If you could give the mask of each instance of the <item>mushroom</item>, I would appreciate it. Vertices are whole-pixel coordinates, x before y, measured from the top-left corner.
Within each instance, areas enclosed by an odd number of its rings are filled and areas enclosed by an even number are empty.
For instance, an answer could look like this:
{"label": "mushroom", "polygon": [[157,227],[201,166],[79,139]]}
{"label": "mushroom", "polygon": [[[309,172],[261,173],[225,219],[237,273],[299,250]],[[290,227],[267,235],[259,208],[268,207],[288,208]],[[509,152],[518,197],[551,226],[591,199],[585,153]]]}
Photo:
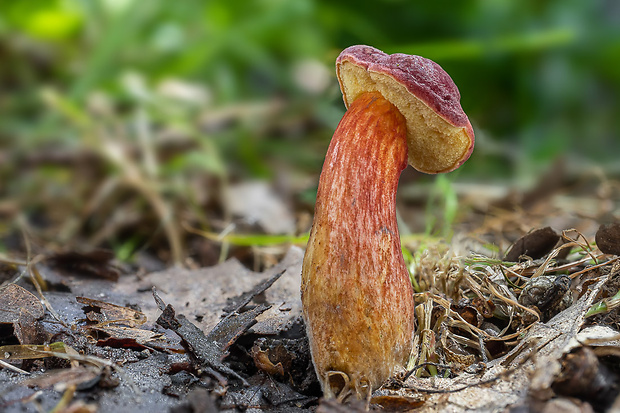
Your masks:
{"label": "mushroom", "polygon": [[460,106],[458,89],[447,73],[437,64],[423,57],[400,54],[388,55],[371,46],[352,46],[342,52],[336,62],[337,75],[347,110],[332,138],[320,177],[313,224],[303,262],[301,291],[304,317],[314,366],[325,397],[343,400],[351,395],[364,400],[387,379],[403,369],[410,355],[415,328],[413,289],[402,254],[395,209],[395,196],[400,175],[408,163],[421,172],[432,174],[454,170],[466,161],[473,150],[474,134],[470,122]]}

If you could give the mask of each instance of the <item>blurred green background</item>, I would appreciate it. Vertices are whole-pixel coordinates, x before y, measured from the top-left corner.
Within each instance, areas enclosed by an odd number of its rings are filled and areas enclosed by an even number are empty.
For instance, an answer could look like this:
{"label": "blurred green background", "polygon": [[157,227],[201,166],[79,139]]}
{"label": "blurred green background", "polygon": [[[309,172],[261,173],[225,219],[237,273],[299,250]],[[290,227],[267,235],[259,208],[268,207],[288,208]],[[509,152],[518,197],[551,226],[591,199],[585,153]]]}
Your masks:
{"label": "blurred green background", "polygon": [[[32,227],[53,230],[47,238],[62,244],[89,234],[94,245],[109,244],[131,252],[152,238],[153,228],[182,240],[180,220],[208,230],[222,230],[230,219],[218,190],[233,182],[264,179],[283,189],[293,211],[311,211],[318,175],[331,134],[344,111],[334,72],[334,60],[342,49],[353,44],[368,44],[389,52],[415,53],[437,61],[450,74],[461,91],[463,107],[475,128],[477,143],[473,156],[451,180],[528,186],[560,156],[571,170],[598,167],[610,175],[620,174],[620,3],[613,0],[481,0],[416,2],[412,1],[254,0],[165,1],[161,0],[33,0],[0,2],[0,212],[9,230],[16,216],[25,213]],[[151,223],[136,225],[143,214],[128,218],[132,211],[155,211]],[[127,206],[120,224],[110,229],[119,205]],[[308,224],[299,224],[297,229],[302,233]],[[176,223],[166,228],[167,219]]]}

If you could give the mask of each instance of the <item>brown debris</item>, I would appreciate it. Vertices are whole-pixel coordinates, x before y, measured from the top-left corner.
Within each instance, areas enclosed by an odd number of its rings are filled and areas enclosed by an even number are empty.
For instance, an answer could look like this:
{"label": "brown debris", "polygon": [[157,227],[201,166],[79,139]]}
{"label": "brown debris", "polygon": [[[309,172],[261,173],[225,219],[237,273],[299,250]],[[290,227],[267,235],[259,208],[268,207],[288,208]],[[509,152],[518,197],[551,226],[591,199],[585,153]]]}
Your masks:
{"label": "brown debris", "polygon": [[512,246],[505,256],[505,261],[512,262],[522,261],[524,257],[528,257],[532,259],[538,259],[543,257],[553,250],[560,239],[560,235],[550,227],[543,227],[545,228],[536,229],[518,239]]}
{"label": "brown debris", "polygon": [[76,302],[87,305],[83,309],[86,314],[89,321],[100,324],[105,324],[118,323],[133,327],[144,324],[148,318],[141,312],[128,307],[124,307],[99,300],[82,297],[76,297]]}
{"label": "brown debris", "polygon": [[318,383],[315,371],[310,358],[310,352],[308,342],[306,337],[297,339],[262,337],[255,341],[250,351],[253,360],[256,367],[262,372],[268,375],[286,382],[291,385],[294,389],[305,394],[312,393],[318,389]]}
{"label": "brown debris", "polygon": [[462,317],[464,321],[476,327],[480,327],[483,321],[483,318],[478,309],[469,303],[468,300],[461,300],[459,303],[451,305],[451,309],[457,313]]}
{"label": "brown debris", "polygon": [[74,368],[50,371],[31,379],[26,380],[21,384],[33,387],[44,388],[50,388],[54,387],[58,390],[63,390],[70,386],[76,386],[76,390],[84,390],[97,385],[101,378],[103,373],[103,369],[90,366],[80,366]]}
{"label": "brown debris", "polygon": [[11,323],[19,318],[19,313],[23,311],[30,313],[35,319],[39,319],[43,317],[44,309],[39,300],[36,296],[17,284],[10,284],[0,290],[0,323]]}
{"label": "brown debris", "polygon": [[82,309],[85,313],[87,323],[83,328],[92,339],[96,341],[97,347],[130,348],[138,351],[159,349],[157,350],[180,352],[183,348],[160,332],[156,332],[137,327],[142,326],[146,323],[147,319],[145,314],[132,308],[120,306],[103,301],[82,297],[76,297],[77,303],[86,304]]}
{"label": "brown debris", "polygon": [[380,394],[372,397],[370,401],[371,405],[376,405],[381,407],[381,411],[394,412],[403,412],[418,408],[424,404],[425,398],[423,395],[407,396],[386,394],[384,395]]}
{"label": "brown debris", "polygon": [[243,411],[253,409],[259,409],[269,411],[271,410],[283,412],[304,412],[309,410],[301,408],[311,403],[316,402],[316,397],[308,396],[298,393],[289,386],[284,383],[279,382],[267,377],[255,376],[251,380],[247,387],[235,389],[235,391],[228,391],[223,397],[220,404],[220,409],[224,410],[231,409],[240,409]]}
{"label": "brown debris", "polygon": [[225,386],[226,381],[219,373],[238,379],[243,383],[247,384],[246,380],[229,367],[221,362],[228,354],[228,348],[252,325],[256,322],[255,318],[270,307],[266,305],[260,305],[244,313],[238,314],[232,314],[220,322],[207,336],[197,327],[181,314],[177,316],[173,307],[169,305],[162,308],[164,304],[155,291],[152,292],[161,309],[162,313],[156,322],[163,327],[174,331],[182,340],[182,344],[196,365],[197,370],[204,370],[212,374]]}
{"label": "brown debris", "polygon": [[560,275],[558,276],[540,276],[529,280],[524,286],[519,296],[519,303],[524,306],[537,309],[541,314],[541,318],[544,323],[560,312],[572,305],[573,301],[572,293],[570,292],[571,280],[567,275]]}
{"label": "brown debris", "polygon": [[43,343],[46,337],[38,320],[42,318],[44,314],[44,308],[40,301],[36,296],[17,284],[10,284],[0,290],[0,339],[7,335],[12,335],[21,344],[38,344]]}
{"label": "brown debris", "polygon": [[105,327],[93,327],[88,329],[91,334],[98,332],[100,337],[102,334],[104,337],[97,340],[97,346],[108,346],[118,348],[131,348],[139,350],[150,349],[155,348],[172,350],[179,349],[168,342],[163,334],[147,330],[121,326],[109,326]]}
{"label": "brown debris", "polygon": [[609,224],[601,225],[596,233],[595,237],[595,241],[600,251],[606,254],[620,255],[620,222],[616,222]]}
{"label": "brown debris", "polygon": [[552,388],[557,394],[569,397],[575,397],[590,402],[597,411],[604,411],[613,403],[619,392],[619,376],[601,363],[593,350],[588,347],[579,347],[574,351],[564,356],[562,362],[562,370],[560,374],[553,383]]}
{"label": "brown debris", "polygon": [[[283,377],[285,374],[285,370],[280,359],[282,357],[277,350],[281,349],[283,347],[277,347],[276,351],[262,350],[257,343],[251,348],[251,354],[255,364],[258,369],[272,376],[278,376]],[[285,359],[285,363],[287,360],[290,364],[290,359]],[[287,372],[290,368],[289,364],[287,367]],[[276,359],[275,363],[270,359]]]}
{"label": "brown debris", "polygon": [[242,310],[251,300],[260,295],[266,290],[273,285],[273,283],[279,279],[283,275],[286,270],[284,270],[277,273],[273,276],[259,283],[253,288],[249,291],[235,297],[229,298],[227,306],[222,310],[227,314],[237,312]]}
{"label": "brown debris", "polygon": [[[291,247],[278,265],[261,273],[250,271],[236,259],[231,259],[213,267],[191,270],[174,267],[138,278],[127,280],[114,284],[113,290],[125,296],[133,296],[135,301],[150,320],[156,320],[160,313],[150,293],[153,286],[157,288],[158,294],[168,303],[180,311],[190,320],[204,331],[210,331],[221,321],[223,309],[230,304],[229,298],[244,296],[257,284],[272,277],[284,269],[287,269],[278,280],[262,294],[257,295],[253,303],[267,302],[274,306],[260,316],[256,325],[251,328],[251,332],[262,335],[276,335],[298,324],[301,313],[301,301],[299,296],[301,264],[303,250],[297,247]],[[283,310],[290,307],[290,311]]]}
{"label": "brown debris", "polygon": [[88,275],[113,281],[118,281],[120,274],[119,269],[114,266],[111,261],[115,258],[113,251],[101,249],[95,249],[90,251],[84,252],[74,251],[58,252],[52,255],[48,258],[55,266],[67,271],[80,273]]}

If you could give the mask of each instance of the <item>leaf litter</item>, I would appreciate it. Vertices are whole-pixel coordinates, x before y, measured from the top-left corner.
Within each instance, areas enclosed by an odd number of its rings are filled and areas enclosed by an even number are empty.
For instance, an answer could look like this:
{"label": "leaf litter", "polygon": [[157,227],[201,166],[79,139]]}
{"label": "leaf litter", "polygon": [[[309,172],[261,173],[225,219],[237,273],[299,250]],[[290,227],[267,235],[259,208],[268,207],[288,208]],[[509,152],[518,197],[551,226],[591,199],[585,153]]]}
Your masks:
{"label": "leaf litter", "polygon": [[[416,316],[418,326],[408,370],[384,385],[367,403],[342,406],[320,398],[301,319],[299,280],[302,251],[293,246],[278,265],[262,273],[251,272],[234,259],[214,267],[191,270],[175,268],[148,274],[120,274],[118,281],[84,269],[90,266],[29,264],[49,286],[49,291],[36,292],[25,277],[0,289],[0,363],[0,406],[3,411],[30,411],[69,408],[106,412],[129,406],[135,411],[311,411],[332,412],[382,409],[388,411],[499,411],[510,409],[537,411],[554,408],[606,411],[619,404],[618,391],[620,261],[614,248],[618,230],[614,225],[601,226],[592,245],[578,229],[557,232],[547,225],[514,238],[505,256],[479,238],[455,236],[452,243],[424,244],[411,263],[413,279],[418,286]],[[46,311],[37,294],[42,294],[56,314]],[[88,261],[89,253],[81,253],[80,258]],[[11,267],[18,273],[23,262]],[[497,224],[488,219],[485,229]]]}
{"label": "leaf litter", "polygon": [[[130,298],[118,284],[101,278],[95,283],[85,283],[84,274],[66,275],[65,285],[73,292],[57,291],[45,293],[64,323],[71,327],[66,331],[46,313],[43,322],[52,326],[46,330],[47,336],[42,341],[60,338],[64,340],[48,348],[42,344],[20,344],[1,347],[11,363],[22,360],[22,366],[32,359],[36,365],[26,367],[38,377],[25,381],[16,374],[11,376],[6,369],[0,371],[2,387],[0,403],[3,411],[20,411],[25,406],[50,410],[59,406],[70,388],[76,398],[81,390],[99,394],[98,411],[109,411],[139,400],[140,404],[131,410],[139,411],[186,406],[177,399],[190,400],[189,393],[196,404],[194,389],[215,389],[222,396],[220,405],[228,405],[231,409],[252,404],[282,408],[293,403],[307,403],[317,398],[299,393],[285,383],[273,383],[267,373],[252,364],[238,368],[252,358],[250,350],[259,333],[246,331],[257,322],[257,316],[274,307],[277,312],[262,319],[263,330],[269,331],[284,325],[292,326],[290,337],[279,341],[288,344],[303,340],[298,312],[291,318],[291,308],[299,308],[292,289],[300,290],[296,277],[302,253],[299,249],[293,249],[284,260],[282,269],[268,273],[251,273],[233,260],[212,271],[187,271],[185,281],[189,282],[199,275],[208,277],[208,284],[219,293],[219,309],[211,318],[192,315],[194,320],[218,321],[206,334],[182,314],[176,312],[172,304],[164,305],[159,296],[157,302],[137,277],[131,285],[135,296]],[[43,310],[36,296],[15,283],[3,289],[5,295],[17,291],[39,305],[39,314],[43,317]],[[147,315],[139,309],[147,302],[163,306],[163,312],[157,318]],[[65,360],[78,365],[58,370],[42,365],[49,358]],[[291,361],[300,357],[291,353],[300,348],[288,345],[288,350],[276,352],[281,359],[288,357],[287,367],[297,365]],[[113,366],[110,376],[118,378],[116,385],[103,385],[91,376],[99,377]],[[172,271],[161,278],[153,277],[165,289],[179,283],[179,278],[171,277]],[[92,369],[82,375],[91,386],[87,388],[72,377],[79,375],[67,369]],[[278,338],[272,335],[261,340],[266,352],[277,347]],[[187,308],[183,295],[171,295],[174,306],[183,309]],[[267,294],[266,290],[284,275],[289,279]],[[245,338],[247,349],[241,346],[234,347],[244,332],[255,338]],[[93,361],[104,355],[108,364],[99,364],[93,373]],[[41,366],[47,373],[38,375],[31,368]],[[302,376],[308,376],[309,360],[307,356]],[[153,398],[150,391],[160,388],[160,396]],[[12,311],[8,321],[13,322],[18,314]],[[153,337],[164,342],[153,346]],[[255,288],[245,291],[245,286],[255,284]],[[64,352],[73,345],[78,351]],[[209,400],[216,396],[211,393],[206,393]],[[31,387],[38,389],[35,393],[27,391]],[[234,353],[225,360],[230,349]],[[40,271],[45,275],[51,268]],[[244,280],[243,285],[233,281]],[[184,387],[188,382],[196,385]],[[202,403],[211,406],[212,401]]]}

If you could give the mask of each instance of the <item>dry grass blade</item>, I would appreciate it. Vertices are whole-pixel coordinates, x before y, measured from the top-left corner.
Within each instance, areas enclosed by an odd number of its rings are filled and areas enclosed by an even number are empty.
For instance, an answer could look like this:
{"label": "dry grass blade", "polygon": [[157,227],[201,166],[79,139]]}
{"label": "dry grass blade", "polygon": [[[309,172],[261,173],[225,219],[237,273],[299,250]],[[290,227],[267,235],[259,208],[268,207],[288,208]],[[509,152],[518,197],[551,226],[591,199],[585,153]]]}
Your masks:
{"label": "dry grass blade", "polygon": [[48,357],[44,352],[48,351],[65,352],[65,345],[61,342],[57,342],[47,345],[31,345],[27,344],[23,345],[10,345],[0,346],[0,357],[4,359],[13,360],[38,359]]}
{"label": "dry grass blade", "polygon": [[44,295],[41,287],[37,279],[34,275],[35,273],[38,274],[38,271],[36,270],[35,263],[42,261],[45,257],[43,255],[39,255],[32,260],[27,264],[28,273],[31,274],[31,278],[39,296],[52,316],[57,321],[67,329],[68,334],[72,334],[71,329],[54,309],[48,299]]}
{"label": "dry grass blade", "polygon": [[47,287],[46,282],[40,274],[35,265],[45,258],[42,254],[32,257],[32,250],[27,228],[27,222],[24,216],[20,215],[18,218],[18,222],[22,231],[27,254],[27,263],[26,268],[31,280],[37,291],[39,297],[53,317],[62,325],[66,328],[69,334],[72,334],[69,326],[63,321],[58,313],[54,309],[48,299],[44,296],[43,291]]}
{"label": "dry grass blade", "polygon": [[105,127],[95,121],[80,110],[74,107],[57,92],[51,89],[46,89],[43,93],[43,100],[54,109],[62,114],[82,132],[85,144],[100,157],[116,168],[119,174],[118,185],[123,184],[141,195],[153,209],[162,225],[171,250],[171,257],[174,264],[178,265],[182,263],[184,254],[182,246],[182,238],[180,229],[175,220],[174,208],[163,196],[163,186],[158,176],[159,166],[155,161],[153,143],[148,129],[146,117],[139,113],[136,119],[136,127],[143,154],[143,159],[141,164],[129,156],[121,140],[126,137],[126,129],[119,127],[112,132],[113,127]]}
{"label": "dry grass blade", "polygon": [[531,277],[531,278],[535,278],[540,276],[551,271],[557,271],[557,268],[550,269],[549,267],[553,264],[553,259],[560,254],[562,250],[574,247],[578,247],[587,252],[590,256],[592,260],[596,261],[596,257],[591,253],[590,249],[589,244],[585,245],[578,242],[567,237],[563,231],[563,236],[568,242],[559,246],[549,253],[543,264],[539,266]]}
{"label": "dry grass blade", "polygon": [[19,368],[14,366],[13,365],[2,360],[0,360],[0,367],[6,368],[18,373],[22,374],[29,375],[30,373]]}
{"label": "dry grass blade", "polygon": [[[421,364],[429,362],[436,362],[436,337],[431,325],[433,306],[433,298],[428,294],[424,294],[425,301],[420,305],[416,306],[416,314],[418,321],[418,329],[415,333],[420,335],[420,346],[418,363]],[[435,367],[429,364],[428,368],[430,375],[436,375],[437,371]],[[420,369],[415,373],[416,377],[421,377],[424,371]]]}
{"label": "dry grass blade", "polygon": [[[541,321],[541,315],[536,307],[532,308],[519,302],[517,298],[528,281],[544,275],[570,271],[573,278],[606,265],[615,263],[618,257],[601,262],[605,255],[595,253],[583,235],[577,231],[577,237],[565,230],[562,235],[565,242],[552,250],[541,260],[515,263],[505,262],[474,253],[465,258],[454,256],[454,249],[444,250],[429,248],[418,256],[414,273],[427,292],[416,294],[418,329],[415,336],[414,352],[408,364],[409,370],[418,365],[424,365],[426,369],[416,367],[415,376],[436,375],[437,369],[428,363],[449,364],[453,361],[466,366],[474,363],[478,359],[485,361],[491,360],[506,352],[510,348],[520,343],[522,337]],[[567,250],[586,253],[587,257],[579,257],[559,266],[555,265],[557,256],[563,256]],[[494,319],[490,321],[500,325],[495,332],[481,327],[480,323],[485,322],[481,315]],[[478,321],[472,318],[471,311],[478,311]],[[596,264],[583,269],[592,260]],[[470,311],[462,315],[459,311]]]}
{"label": "dry grass blade", "polygon": [[620,256],[615,257],[609,260],[590,267],[588,267],[582,270],[577,272],[570,275],[571,279],[575,278],[586,273],[605,266],[612,264],[616,264],[620,258]]}
{"label": "dry grass blade", "polygon": [[69,405],[73,399],[76,391],[76,385],[69,385],[65,390],[61,398],[57,404],[49,413],[59,413],[65,410]]}

